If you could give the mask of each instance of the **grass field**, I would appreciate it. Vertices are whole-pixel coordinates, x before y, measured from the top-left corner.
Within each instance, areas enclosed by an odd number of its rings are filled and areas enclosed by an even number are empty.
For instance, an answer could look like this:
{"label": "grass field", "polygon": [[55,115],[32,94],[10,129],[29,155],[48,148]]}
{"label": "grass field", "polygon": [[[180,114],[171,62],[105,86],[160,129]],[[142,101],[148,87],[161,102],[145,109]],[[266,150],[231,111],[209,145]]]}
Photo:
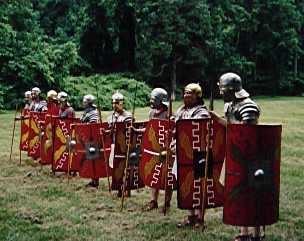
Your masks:
{"label": "grass field", "polygon": [[[184,229],[180,230],[175,227],[176,223],[186,215],[186,211],[176,209],[176,195],[173,196],[173,203],[169,215],[164,217],[159,211],[147,212],[142,212],[143,205],[150,200],[150,194],[147,188],[133,193],[132,197],[125,200],[125,208],[124,212],[119,211],[120,200],[108,193],[105,180],[98,191],[84,188],[87,180],[76,178],[72,179],[69,184],[64,176],[56,177],[51,174],[49,167],[41,168],[23,154],[23,163],[19,165],[19,153],[17,144],[14,147],[13,160],[9,163],[9,153],[13,122],[13,112],[9,113],[0,115],[0,241],[9,240],[42,240],[182,240],[229,241],[237,232],[236,228],[222,224],[222,209],[208,210],[206,217],[207,229],[203,232],[199,230]],[[296,97],[281,97],[271,98],[261,97],[256,99],[262,110],[261,122],[283,123],[283,130],[281,176],[280,213],[280,222],[267,228],[267,241],[304,241],[304,159],[304,98]],[[147,119],[147,109],[136,109],[136,115],[138,119]],[[222,101],[216,101],[215,109],[221,113],[223,105]],[[19,130],[18,125],[15,140],[16,144],[19,138]],[[181,103],[175,103],[175,109]],[[160,198],[162,204],[163,194]]]}

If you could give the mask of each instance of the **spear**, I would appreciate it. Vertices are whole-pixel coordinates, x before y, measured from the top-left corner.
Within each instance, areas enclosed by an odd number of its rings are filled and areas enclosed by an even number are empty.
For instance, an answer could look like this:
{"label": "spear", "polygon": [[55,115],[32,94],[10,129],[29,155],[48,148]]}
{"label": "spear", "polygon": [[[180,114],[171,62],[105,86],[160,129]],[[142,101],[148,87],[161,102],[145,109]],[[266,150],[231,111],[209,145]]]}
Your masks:
{"label": "spear", "polygon": [[131,137],[132,132],[134,119],[135,113],[135,108],[137,92],[137,84],[136,82],[135,92],[133,102],[132,113],[131,124],[128,130],[129,138],[127,145],[126,161],[124,170],[123,179],[122,195],[121,202],[121,211],[123,210],[124,200],[124,195],[126,187],[127,171],[129,161],[130,151],[131,143],[132,135]]}
{"label": "spear", "polygon": [[[212,120],[213,119],[209,118],[207,126],[208,131],[207,132],[207,140],[206,155],[206,159],[204,169],[204,174],[203,191],[202,210],[203,228],[204,226],[204,219],[206,208],[207,204],[206,206],[207,187],[208,173],[209,163],[211,158],[210,158],[212,154],[212,139],[211,141],[212,135]],[[214,100],[213,91],[213,81],[211,78],[210,83],[211,90],[210,88],[210,94],[209,111],[213,111],[213,104]]]}
{"label": "spear", "polygon": [[9,161],[11,161],[12,156],[12,152],[14,141],[15,132],[16,122],[16,118],[18,110],[18,103],[16,103],[16,108],[14,118],[13,130],[11,142],[10,154]]}
{"label": "spear", "polygon": [[[108,185],[108,190],[111,194],[111,188],[109,176],[108,165],[108,158],[106,152],[105,142],[104,139],[104,135],[101,128],[100,135],[101,142],[103,151],[103,155],[105,164],[106,173]],[[97,83],[97,80],[95,83],[96,90],[97,104],[98,113],[100,122],[100,127],[103,127],[102,126],[102,118],[100,105],[98,93],[99,91]]]}
{"label": "spear", "polygon": [[171,123],[170,119],[172,115],[172,94],[170,94],[169,105],[169,112],[167,117],[168,123],[168,128],[167,132],[166,145],[165,144],[166,150],[165,168],[164,172],[165,178],[165,194],[164,207],[163,212],[165,216],[167,211],[167,207],[168,191],[167,193],[168,185],[168,178],[169,160],[170,158],[169,147],[172,135],[171,127]]}

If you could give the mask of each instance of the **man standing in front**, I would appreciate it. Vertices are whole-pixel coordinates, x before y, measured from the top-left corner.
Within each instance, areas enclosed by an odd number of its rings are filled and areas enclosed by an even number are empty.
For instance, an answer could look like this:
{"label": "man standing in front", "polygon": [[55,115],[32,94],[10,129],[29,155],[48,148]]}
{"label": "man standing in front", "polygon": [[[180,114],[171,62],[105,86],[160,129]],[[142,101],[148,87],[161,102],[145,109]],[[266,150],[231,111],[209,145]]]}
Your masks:
{"label": "man standing in front", "polygon": [[[225,119],[223,119],[213,112],[210,114],[212,115],[220,120],[225,124],[251,124],[253,125],[258,124],[258,120],[260,115],[260,108],[254,101],[249,98],[249,94],[246,90],[242,88],[242,82],[240,76],[234,73],[226,73],[221,76],[218,83],[221,95],[222,94],[225,105],[224,107]],[[260,235],[260,228],[258,227],[248,228],[250,227],[240,227],[240,234],[235,237],[234,241],[261,241],[262,239]],[[223,168],[221,175],[221,183],[224,183],[224,178],[225,172]],[[225,168],[225,163],[222,167]]]}
{"label": "man standing in front", "polygon": [[[209,114],[207,109],[204,104],[202,97],[202,90],[200,85],[195,83],[190,83],[185,87],[183,96],[184,100],[184,105],[180,107],[177,111],[175,120],[189,119],[193,119],[208,118]],[[178,224],[177,227],[181,228],[182,227],[191,226],[196,228],[200,227],[203,221],[203,214],[201,209],[194,209],[189,211],[189,216],[185,217],[187,218]]]}
{"label": "man standing in front", "polygon": [[[100,121],[99,118],[97,107],[95,104],[95,102],[96,98],[92,95],[88,94],[90,95],[85,95],[83,98],[83,105],[85,109],[80,119],[81,122],[84,123],[97,123]],[[99,179],[93,179],[85,186],[87,187],[91,187],[98,188],[99,186]]]}

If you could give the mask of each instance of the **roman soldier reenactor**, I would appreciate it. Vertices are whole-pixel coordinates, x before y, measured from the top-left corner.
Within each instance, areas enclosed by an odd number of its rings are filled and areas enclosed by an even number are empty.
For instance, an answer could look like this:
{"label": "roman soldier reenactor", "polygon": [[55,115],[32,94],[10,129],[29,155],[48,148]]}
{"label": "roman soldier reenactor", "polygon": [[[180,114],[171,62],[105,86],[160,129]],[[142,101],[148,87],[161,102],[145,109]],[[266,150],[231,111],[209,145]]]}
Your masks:
{"label": "roman soldier reenactor", "polygon": [[[115,135],[116,137],[115,128],[116,128],[115,124],[121,122],[126,123],[131,122],[132,118],[132,114],[124,109],[124,96],[118,91],[112,95],[112,103],[113,113],[108,116],[107,121],[109,125],[110,130],[105,130],[104,134],[111,134],[112,136],[111,152],[110,157],[112,156],[113,157],[115,152],[114,148],[115,144]],[[110,158],[109,162],[110,166],[114,168],[113,159],[113,158]],[[122,196],[122,191],[123,190],[119,189],[117,194],[118,198]],[[130,190],[128,190],[127,196],[130,196]]]}
{"label": "roman soldier reenactor", "polygon": [[73,109],[68,101],[68,95],[67,93],[62,91],[58,93],[58,99],[60,107],[59,112],[59,117],[64,118],[75,118],[75,113],[74,109]]}
{"label": "roman soldier reenactor", "polygon": [[123,105],[124,103],[124,96],[119,92],[117,92],[112,95],[112,104],[113,110],[112,114],[108,116],[107,121],[109,124],[113,124],[119,122],[127,122],[131,121],[132,116],[131,113],[125,110]]}
{"label": "roman soldier reenactor", "polygon": [[[202,97],[202,90],[199,84],[191,83],[186,86],[184,90],[184,96],[183,94],[184,101],[184,105],[177,110],[175,119],[176,121],[184,119],[193,119],[208,118],[209,114],[207,109],[204,104]],[[188,211],[190,212],[186,219],[181,222],[177,224],[177,227],[191,226],[196,228],[200,227],[203,221],[203,214],[201,209],[195,209]]]}
{"label": "roman soldier reenactor", "polygon": [[38,87],[34,87],[31,91],[31,95],[32,101],[30,105],[30,109],[31,111],[40,112],[47,111],[47,102],[43,100],[40,100],[40,95],[41,91]]}
{"label": "roman soldier reenactor", "polygon": [[[83,99],[84,112],[81,117],[80,120],[82,123],[97,123],[100,121],[98,112],[97,107],[95,104],[95,100],[96,100],[95,96],[94,96],[90,94],[84,96]],[[85,186],[89,187],[93,187],[98,188],[99,184],[99,179],[93,179]]]}
{"label": "roman soldier reenactor", "polygon": [[27,111],[30,110],[31,100],[32,100],[31,97],[31,91],[26,91],[24,95],[24,106],[23,111]]}
{"label": "roman soldier reenactor", "polygon": [[[167,119],[169,102],[168,101],[168,95],[166,90],[162,88],[156,88],[152,90],[150,98],[150,103],[149,120],[154,119],[158,119],[165,120]],[[155,188],[151,188],[151,200],[145,209],[147,211],[153,210],[158,208],[158,203],[159,189]],[[170,208],[170,204],[172,196],[172,190],[167,189],[167,199],[165,202],[167,210],[168,209]],[[144,128],[140,130],[139,129],[135,129],[135,131],[139,131],[144,132],[146,128]]]}
{"label": "roman soldier reenactor", "polygon": [[[218,83],[221,95],[222,94],[225,105],[224,107],[225,119],[221,118],[213,112],[211,114],[217,118],[221,119],[222,123],[227,124],[258,124],[258,120],[260,115],[260,108],[254,101],[249,98],[249,94],[246,90],[242,88],[242,82],[240,76],[234,73],[226,73],[221,76]],[[241,227],[239,235],[235,237],[234,241],[259,241],[263,239],[260,236],[260,228],[258,227],[251,228],[245,227]],[[223,169],[221,175],[221,183],[224,184],[225,169],[224,171],[225,165],[223,165]]]}
{"label": "roman soldier reenactor", "polygon": [[47,115],[56,116],[58,116],[59,112],[58,95],[56,91],[55,90],[51,90],[47,92]]}

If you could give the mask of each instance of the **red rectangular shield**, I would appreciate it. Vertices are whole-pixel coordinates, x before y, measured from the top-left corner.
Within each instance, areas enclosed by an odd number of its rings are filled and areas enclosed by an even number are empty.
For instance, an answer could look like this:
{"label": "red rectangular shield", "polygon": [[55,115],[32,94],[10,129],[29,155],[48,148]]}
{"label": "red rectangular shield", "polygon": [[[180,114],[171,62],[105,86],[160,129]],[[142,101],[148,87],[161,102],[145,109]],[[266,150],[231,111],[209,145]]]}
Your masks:
{"label": "red rectangular shield", "polygon": [[[178,190],[177,194],[178,202],[178,207],[182,209],[198,209],[202,208],[203,200],[204,181],[207,180],[206,186],[206,199],[205,208],[215,208],[223,205],[223,188],[219,182],[219,179],[225,155],[225,127],[214,120],[204,119],[189,119],[187,120],[179,120],[176,125],[177,143],[177,148]],[[207,143],[208,125],[211,124],[210,131],[210,142],[208,169],[208,174],[207,179],[205,177],[205,169],[207,149],[206,150]]]}
{"label": "red rectangular shield", "polygon": [[45,117],[45,113],[43,112],[32,112],[31,110],[30,114],[29,125],[28,145],[28,156],[32,157],[34,159],[38,159],[40,156],[41,135],[42,134],[41,131]]}
{"label": "red rectangular shield", "polygon": [[[73,158],[73,162],[79,163],[80,168],[79,171],[79,175],[84,178],[88,178],[95,179],[106,177],[111,175],[111,170],[108,164],[108,160],[105,161],[103,152],[106,151],[107,153],[107,157],[109,156],[111,139],[110,137],[104,136],[105,151],[102,147],[101,139],[102,129],[107,127],[107,123],[83,123],[81,124],[77,124],[74,126],[75,130],[76,141],[75,150],[75,155]],[[107,164],[107,169],[105,168]]]}
{"label": "red rectangular shield", "polygon": [[29,114],[30,116],[29,110],[23,110],[22,113],[21,117],[20,132],[20,138],[19,147],[21,151],[28,151],[28,144],[29,126]]}
{"label": "red rectangular shield", "polygon": [[41,159],[40,160],[40,164],[45,165],[51,165],[52,163],[53,146],[54,132],[54,127],[55,129],[54,122],[54,116],[46,114],[45,119],[44,130],[42,131],[41,142],[40,155]]}
{"label": "red rectangular shield", "polygon": [[[165,163],[166,159],[166,150],[166,142],[167,134],[170,125],[171,131],[173,131],[175,124],[173,121],[169,124],[168,120],[152,119],[147,124],[143,139],[142,157],[140,165],[140,172],[145,185],[153,188],[165,190],[165,177],[166,167]],[[167,174],[167,187],[173,190],[176,186],[176,180],[175,176],[172,172],[173,162],[173,157],[171,154],[170,157]],[[172,141],[170,139],[169,143]]]}
{"label": "red rectangular shield", "polygon": [[281,137],[282,125],[253,125],[231,124],[227,128],[227,135],[225,181],[225,198],[223,216],[224,223],[237,226],[255,226],[270,225],[278,221],[279,213],[280,166],[281,152]]}
{"label": "red rectangular shield", "polygon": [[[113,165],[112,188],[114,190],[121,190],[123,183],[123,176],[126,163],[127,148],[127,144],[130,139],[128,129],[128,127],[132,124],[130,123],[117,122],[114,127],[114,139],[115,144]],[[141,188],[145,186],[141,178],[140,174],[139,165],[141,157],[141,153],[142,133],[132,132],[130,149],[129,158],[129,163],[128,167],[126,171],[126,185],[125,190],[131,190]],[[133,123],[134,127],[138,129],[144,128],[147,122],[137,122]]]}
{"label": "red rectangular shield", "polygon": [[[74,152],[71,142],[73,140],[72,127],[71,129],[72,124],[80,123],[80,120],[75,118],[66,118],[54,117],[54,126],[55,126],[53,134],[54,136],[53,148],[52,159],[52,168],[53,172],[68,172],[68,170],[73,171],[79,171],[79,166],[75,166],[77,162],[72,162],[71,159],[73,158]],[[70,168],[67,167],[70,162]],[[74,140],[76,140],[75,137],[74,135]],[[69,148],[71,148],[70,150],[69,152]]]}

